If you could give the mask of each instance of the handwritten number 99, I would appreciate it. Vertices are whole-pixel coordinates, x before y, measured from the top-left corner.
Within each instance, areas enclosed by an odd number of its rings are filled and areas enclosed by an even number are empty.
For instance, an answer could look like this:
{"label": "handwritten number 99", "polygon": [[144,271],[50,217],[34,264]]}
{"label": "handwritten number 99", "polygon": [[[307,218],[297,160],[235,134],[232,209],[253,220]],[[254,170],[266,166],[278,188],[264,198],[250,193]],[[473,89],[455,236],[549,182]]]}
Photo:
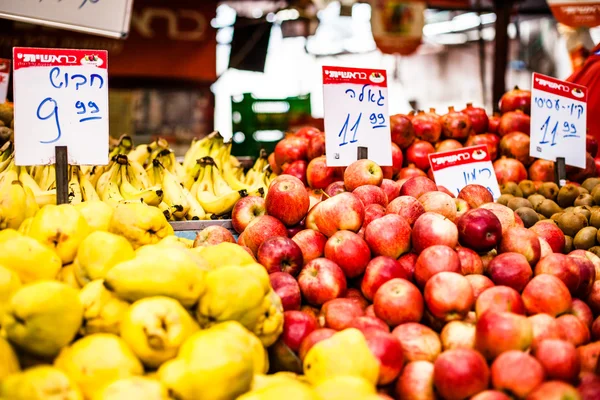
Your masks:
{"label": "handwritten number 99", "polygon": [[100,1],[98,0],[83,0],[83,1],[79,7],[77,8],[81,9],[88,1],[93,4],[97,3]]}
{"label": "handwritten number 99", "polygon": [[43,100],[38,107],[36,115],[41,120],[47,120],[54,117],[54,121],[56,125],[57,131],[57,135],[55,139],[48,141],[40,141],[40,143],[47,144],[53,143],[59,140],[61,136],[61,130],[58,113],[59,108],[57,103],[53,98],[48,97]]}

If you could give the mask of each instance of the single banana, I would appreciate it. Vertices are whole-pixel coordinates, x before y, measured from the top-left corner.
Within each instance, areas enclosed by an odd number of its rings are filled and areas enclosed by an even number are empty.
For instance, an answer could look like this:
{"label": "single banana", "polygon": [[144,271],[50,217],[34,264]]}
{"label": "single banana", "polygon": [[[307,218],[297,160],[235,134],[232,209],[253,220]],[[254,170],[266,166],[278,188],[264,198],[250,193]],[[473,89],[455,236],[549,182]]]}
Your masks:
{"label": "single banana", "polygon": [[56,189],[50,189],[52,190],[42,191],[35,194],[34,193],[36,203],[37,203],[40,208],[44,206],[49,204],[56,205],[57,203],[57,193]]}
{"label": "single banana", "polygon": [[81,169],[78,173],[79,177],[79,181],[84,201],[94,201],[101,200],[95,189],[93,185],[88,178],[86,174],[85,175]]}
{"label": "single banana", "polygon": [[19,180],[24,186],[29,188],[34,194],[35,195],[42,192],[42,191],[37,183],[24,167],[20,167],[19,172]]}
{"label": "single banana", "polygon": [[218,197],[207,191],[201,191],[197,193],[197,198],[199,203],[206,212],[219,216],[230,213],[237,201],[246,195],[245,190],[237,191],[233,190],[222,196]]}
{"label": "single banana", "polygon": [[143,189],[147,188],[151,186],[150,181],[148,175],[146,171],[140,163],[134,160],[129,160],[127,171],[128,176],[130,177],[130,181],[134,187],[139,187],[139,189]]}
{"label": "single banana", "polygon": [[121,194],[125,200],[136,200],[141,201],[150,206],[158,206],[162,202],[163,192],[160,186],[156,186],[149,188],[140,190],[135,187],[129,182],[126,169],[126,166],[121,166],[121,182],[119,188]]}
{"label": "single banana", "polygon": [[165,168],[158,160],[153,160],[153,167],[155,171],[154,175],[161,175],[161,185],[163,189],[163,201],[171,207],[171,213],[174,218],[180,219],[185,217],[189,210],[190,206],[183,192],[183,188],[172,173]]}
{"label": "single banana", "polygon": [[79,170],[78,166],[71,166],[69,171],[70,177],[68,185],[68,198],[70,204],[80,204],[83,200],[83,196],[79,179]]}
{"label": "single banana", "polygon": [[130,161],[135,161],[142,165],[146,162],[150,155],[153,150],[149,145],[145,144],[140,144],[128,153],[127,156]]}

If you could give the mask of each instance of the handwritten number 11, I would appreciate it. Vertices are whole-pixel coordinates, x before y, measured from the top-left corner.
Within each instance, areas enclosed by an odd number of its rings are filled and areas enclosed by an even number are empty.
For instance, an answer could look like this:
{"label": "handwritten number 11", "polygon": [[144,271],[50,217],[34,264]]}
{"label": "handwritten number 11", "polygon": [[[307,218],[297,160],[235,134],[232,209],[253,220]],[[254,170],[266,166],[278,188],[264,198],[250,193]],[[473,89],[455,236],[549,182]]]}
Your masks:
{"label": "handwritten number 11", "polygon": [[[539,144],[545,144],[549,143],[547,139],[546,140],[546,136],[547,134],[551,118],[550,115],[540,129],[544,131],[544,132],[542,140]],[[558,128],[558,123],[557,121],[551,132],[552,138],[551,146],[552,146],[556,145],[555,138],[556,140],[556,135]]]}
{"label": "handwritten number 11", "polygon": [[343,146],[349,143],[353,143],[357,142],[356,137],[357,132],[358,128],[362,115],[362,113],[360,113],[356,121],[350,130],[353,134],[352,139],[347,143],[346,138],[350,122],[350,114],[348,114],[344,124],[337,137],[342,137],[342,142],[338,146]]}

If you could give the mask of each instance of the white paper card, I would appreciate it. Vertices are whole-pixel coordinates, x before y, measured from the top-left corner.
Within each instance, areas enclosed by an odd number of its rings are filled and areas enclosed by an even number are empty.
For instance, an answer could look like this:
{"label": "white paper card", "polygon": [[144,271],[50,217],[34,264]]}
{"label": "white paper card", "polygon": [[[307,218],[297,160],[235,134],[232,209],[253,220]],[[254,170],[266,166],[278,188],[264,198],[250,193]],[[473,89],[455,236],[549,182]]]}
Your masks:
{"label": "white paper card", "polygon": [[328,166],[347,166],[358,159],[358,147],[367,148],[368,154],[367,158],[374,161],[381,166],[392,166],[391,136],[389,120],[388,105],[387,74],[385,70],[363,69],[323,66],[324,120],[326,138],[326,154]]}
{"label": "white paper card", "polygon": [[0,59],[0,104],[4,103],[6,100],[9,82],[10,74],[10,60],[6,59]]}
{"label": "white paper card", "polygon": [[107,52],[99,50],[85,50],[13,48],[14,78],[15,124],[15,161],[17,165],[45,165],[55,163],[55,146],[67,146],[69,164],[82,165],[106,165],[108,161],[109,129]]}
{"label": "white paper card", "polygon": [[494,200],[497,200],[501,195],[498,183],[490,156],[486,145],[478,145],[444,152],[428,154],[436,185],[443,186],[456,195],[468,184],[478,184],[484,186],[492,193]]}
{"label": "white paper card", "polygon": [[587,88],[573,83],[558,80],[535,72],[533,76],[531,107],[531,127],[530,156],[555,161],[559,157],[564,157],[567,165],[585,168],[586,134]]}

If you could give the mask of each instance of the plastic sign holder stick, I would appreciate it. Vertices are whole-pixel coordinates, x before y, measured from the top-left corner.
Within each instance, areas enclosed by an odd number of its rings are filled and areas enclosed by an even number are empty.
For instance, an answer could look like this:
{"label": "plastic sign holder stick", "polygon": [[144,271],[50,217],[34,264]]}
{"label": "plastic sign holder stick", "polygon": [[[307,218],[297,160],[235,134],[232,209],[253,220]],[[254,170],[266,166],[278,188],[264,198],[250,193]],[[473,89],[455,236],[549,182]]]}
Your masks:
{"label": "plastic sign holder stick", "polygon": [[563,187],[566,183],[567,178],[566,177],[566,165],[565,158],[563,157],[557,157],[556,160],[554,167],[555,165],[555,172],[556,182],[559,187]]}
{"label": "plastic sign holder stick", "polygon": [[56,146],[55,149],[56,164],[55,165],[56,185],[57,195],[57,205],[68,203],[68,181],[69,183],[68,174],[68,154],[66,146]]}

